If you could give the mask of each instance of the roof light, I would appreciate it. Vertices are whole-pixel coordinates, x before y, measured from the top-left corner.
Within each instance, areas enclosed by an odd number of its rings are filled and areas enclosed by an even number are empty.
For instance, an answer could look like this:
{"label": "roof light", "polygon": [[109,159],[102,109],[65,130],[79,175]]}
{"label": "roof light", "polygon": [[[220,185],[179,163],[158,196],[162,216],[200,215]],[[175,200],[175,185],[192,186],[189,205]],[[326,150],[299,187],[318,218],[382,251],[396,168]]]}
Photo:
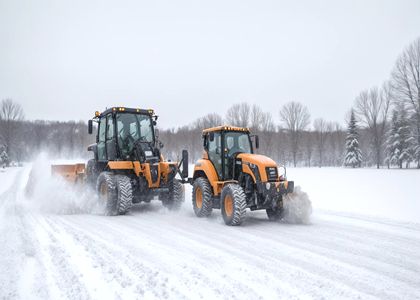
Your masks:
{"label": "roof light", "polygon": [[100,112],[99,111],[95,111],[95,117],[99,117],[100,116]]}

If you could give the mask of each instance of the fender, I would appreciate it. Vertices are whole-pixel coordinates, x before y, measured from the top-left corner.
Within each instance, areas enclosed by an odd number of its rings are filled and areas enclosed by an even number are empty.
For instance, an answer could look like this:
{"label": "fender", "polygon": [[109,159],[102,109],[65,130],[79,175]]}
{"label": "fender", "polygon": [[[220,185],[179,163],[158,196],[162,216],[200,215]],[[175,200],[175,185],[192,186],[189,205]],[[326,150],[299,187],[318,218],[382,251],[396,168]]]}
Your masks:
{"label": "fender", "polygon": [[213,189],[214,193],[214,195],[218,195],[220,192],[219,183],[218,185],[219,179],[217,173],[213,165],[210,160],[204,159],[199,159],[196,163],[194,167],[193,178],[200,177],[198,174],[201,170],[206,176]]}

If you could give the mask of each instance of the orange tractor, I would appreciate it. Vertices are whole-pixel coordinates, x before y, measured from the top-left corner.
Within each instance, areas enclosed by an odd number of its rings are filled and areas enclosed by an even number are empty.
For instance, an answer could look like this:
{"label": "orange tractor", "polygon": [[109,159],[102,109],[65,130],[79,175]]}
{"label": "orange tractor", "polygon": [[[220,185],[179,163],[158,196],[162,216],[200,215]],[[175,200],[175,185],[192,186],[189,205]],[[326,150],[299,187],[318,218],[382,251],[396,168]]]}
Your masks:
{"label": "orange tractor", "polygon": [[246,209],[255,210],[265,209],[270,220],[280,220],[285,213],[284,198],[294,191],[294,182],[286,180],[285,176],[278,174],[278,167],[275,161],[265,156],[254,153],[252,137],[255,141],[255,148],[259,148],[259,136],[251,136],[249,129],[229,126],[220,126],[212,128],[205,129],[202,134],[204,148],[203,157],[197,161],[194,168],[192,201],[195,214],[199,217],[208,217],[214,208],[221,209],[224,222],[228,225],[240,225],[243,221],[246,213]]}
{"label": "orange tractor", "polygon": [[[94,118],[88,122],[89,135],[93,133],[93,121],[98,124],[95,144],[89,146],[87,150],[93,152],[94,158],[88,161],[86,166],[82,164],[68,165],[52,165],[52,173],[60,175],[73,182],[83,183],[88,185],[96,190],[100,200],[106,208],[106,214],[111,215],[125,214],[131,207],[133,203],[149,202],[156,196],[165,207],[175,210],[180,207],[185,197],[183,184],[188,176],[188,152],[183,150],[181,163],[165,161],[159,150],[164,146],[158,139],[158,132],[155,128],[157,117],[151,109],[143,109],[119,107],[113,107],[101,113],[96,112]],[[175,178],[178,173],[181,179]]]}

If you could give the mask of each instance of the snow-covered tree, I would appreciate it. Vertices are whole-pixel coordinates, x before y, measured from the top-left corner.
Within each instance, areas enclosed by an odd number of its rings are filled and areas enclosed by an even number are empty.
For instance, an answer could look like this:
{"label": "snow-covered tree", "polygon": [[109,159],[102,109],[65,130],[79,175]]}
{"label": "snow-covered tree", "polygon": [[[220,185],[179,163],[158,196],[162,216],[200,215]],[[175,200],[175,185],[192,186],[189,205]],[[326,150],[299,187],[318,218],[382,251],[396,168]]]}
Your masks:
{"label": "snow-covered tree", "polygon": [[410,122],[407,116],[407,111],[404,106],[405,105],[400,104],[398,108],[394,110],[386,144],[386,159],[387,163],[392,165],[396,165],[400,168],[402,168],[404,163],[408,166],[410,162],[414,160],[416,148],[415,150],[415,140],[412,134],[412,131],[410,127]]}
{"label": "snow-covered tree", "polygon": [[359,135],[357,131],[357,124],[354,112],[352,109],[348,128],[346,140],[346,152],[344,162],[344,166],[350,166],[354,168],[356,167],[360,167],[362,162],[362,154],[359,145]]}
{"label": "snow-covered tree", "polygon": [[0,166],[5,166],[9,164],[9,159],[8,155],[5,150],[1,150],[3,151],[0,151]]}
{"label": "snow-covered tree", "polygon": [[398,165],[399,157],[399,152],[400,144],[399,146],[400,137],[399,139],[398,120],[398,111],[394,110],[392,114],[392,116],[391,125],[387,134],[386,147],[386,156],[385,160],[388,165],[388,167],[391,165]]}

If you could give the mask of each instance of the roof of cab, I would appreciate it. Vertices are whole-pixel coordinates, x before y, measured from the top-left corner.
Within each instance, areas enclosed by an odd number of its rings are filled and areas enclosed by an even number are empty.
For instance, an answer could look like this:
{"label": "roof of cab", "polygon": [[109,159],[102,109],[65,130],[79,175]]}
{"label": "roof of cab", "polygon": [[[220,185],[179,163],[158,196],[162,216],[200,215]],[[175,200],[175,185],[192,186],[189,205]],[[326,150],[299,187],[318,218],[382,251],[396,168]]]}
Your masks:
{"label": "roof of cab", "polygon": [[250,132],[249,128],[239,127],[224,125],[225,126],[220,126],[209,128],[203,130],[203,133],[215,132],[220,131],[236,131],[245,132],[249,133]]}
{"label": "roof of cab", "polygon": [[111,107],[102,112],[102,113],[98,111],[95,112],[95,117],[101,117],[108,114],[108,113],[115,112],[122,112],[130,113],[147,114],[152,115],[154,114],[154,110],[152,109],[143,109],[137,108],[117,107]]}

